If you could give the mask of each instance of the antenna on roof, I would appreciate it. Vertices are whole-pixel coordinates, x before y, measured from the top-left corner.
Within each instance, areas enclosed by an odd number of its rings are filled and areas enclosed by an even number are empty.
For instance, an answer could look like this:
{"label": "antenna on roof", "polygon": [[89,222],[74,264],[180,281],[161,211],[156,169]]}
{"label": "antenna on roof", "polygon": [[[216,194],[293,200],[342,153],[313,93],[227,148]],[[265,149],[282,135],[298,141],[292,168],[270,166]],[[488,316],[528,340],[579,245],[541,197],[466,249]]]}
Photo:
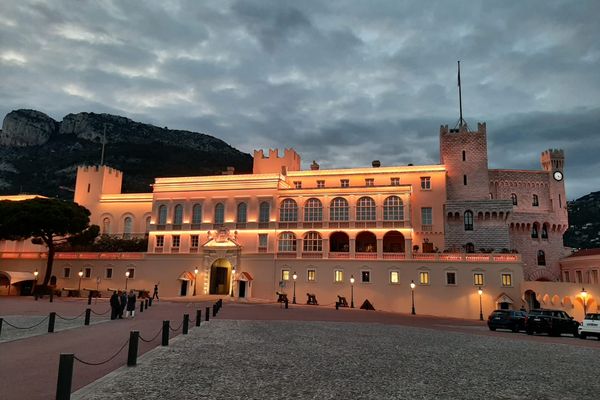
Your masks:
{"label": "antenna on roof", "polygon": [[106,139],[106,124],[104,124],[104,128],[102,144],[102,150],[101,155],[100,166],[103,166],[104,164],[104,158]]}
{"label": "antenna on roof", "polygon": [[467,125],[467,124],[465,120],[463,119],[462,104],[461,82],[460,75],[460,61],[457,61],[458,67],[458,82],[459,100],[459,104],[460,118],[457,124],[456,128],[461,128],[464,126],[466,129]]}

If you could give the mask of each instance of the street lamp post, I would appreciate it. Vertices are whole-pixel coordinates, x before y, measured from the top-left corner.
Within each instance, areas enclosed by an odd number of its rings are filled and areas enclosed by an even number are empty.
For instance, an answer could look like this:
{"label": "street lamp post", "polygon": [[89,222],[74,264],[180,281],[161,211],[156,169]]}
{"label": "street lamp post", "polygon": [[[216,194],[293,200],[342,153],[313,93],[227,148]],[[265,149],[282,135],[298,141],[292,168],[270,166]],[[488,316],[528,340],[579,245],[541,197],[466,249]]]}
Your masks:
{"label": "street lamp post", "polygon": [[582,298],[583,302],[584,312],[584,319],[587,312],[587,298],[588,294],[583,287],[580,294]]}
{"label": "street lamp post", "polygon": [[297,274],[298,273],[294,272],[292,278],[293,276],[293,299],[292,304],[296,304],[296,286]]}
{"label": "street lamp post", "polygon": [[126,271],[125,276],[126,276],[125,285],[125,291],[127,291],[128,281],[130,274],[130,272],[128,271]]}
{"label": "street lamp post", "polygon": [[412,303],[411,314],[414,315],[416,314],[415,309],[414,290],[416,286],[414,282],[414,280],[412,280],[410,285],[411,289],[411,297]]}
{"label": "street lamp post", "polygon": [[354,308],[353,290],[353,287],[355,280],[352,274],[350,279],[351,287],[351,303],[350,307],[353,308]]}
{"label": "street lamp post", "polygon": [[33,291],[36,297],[36,301],[37,299],[37,294],[36,290],[38,278],[39,273],[37,269],[36,267],[36,269],[33,274],[34,274],[35,280],[34,284]]}
{"label": "street lamp post", "polygon": [[478,289],[479,298],[480,312],[479,317],[480,321],[483,321],[482,303],[482,297],[483,291],[480,286]]}
{"label": "street lamp post", "polygon": [[194,283],[193,296],[196,296],[197,277],[198,272],[199,272],[198,268],[195,268],[194,273]]}
{"label": "street lamp post", "polygon": [[82,269],[78,272],[79,280],[78,291],[82,290],[81,289],[81,282],[83,275],[83,271]]}

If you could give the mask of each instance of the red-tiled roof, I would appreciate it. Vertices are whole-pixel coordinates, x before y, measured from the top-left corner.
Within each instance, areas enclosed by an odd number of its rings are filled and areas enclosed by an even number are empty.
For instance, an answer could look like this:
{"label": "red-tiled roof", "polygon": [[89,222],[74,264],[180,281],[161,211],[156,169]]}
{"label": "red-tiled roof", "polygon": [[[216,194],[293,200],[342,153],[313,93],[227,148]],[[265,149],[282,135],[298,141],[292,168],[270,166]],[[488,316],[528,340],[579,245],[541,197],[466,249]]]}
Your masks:
{"label": "red-tiled roof", "polygon": [[600,255],[600,248],[593,248],[591,249],[583,249],[576,252],[568,256],[569,257],[578,257],[587,256]]}

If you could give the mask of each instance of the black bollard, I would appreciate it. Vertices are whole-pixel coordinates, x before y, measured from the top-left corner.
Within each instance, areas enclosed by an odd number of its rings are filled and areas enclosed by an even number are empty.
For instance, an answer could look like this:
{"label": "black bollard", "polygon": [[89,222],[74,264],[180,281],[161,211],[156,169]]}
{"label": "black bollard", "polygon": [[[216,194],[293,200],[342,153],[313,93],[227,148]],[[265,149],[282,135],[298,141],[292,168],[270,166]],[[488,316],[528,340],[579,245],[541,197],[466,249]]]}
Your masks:
{"label": "black bollard", "polygon": [[335,302],[335,309],[338,310],[339,310],[339,302]]}
{"label": "black bollard", "polygon": [[212,315],[214,318],[217,314],[217,308],[216,304],[213,304],[212,309]]}
{"label": "black bollard", "polygon": [[92,299],[92,292],[90,289],[88,296],[88,303],[86,304],[91,305]]}
{"label": "black bollard", "polygon": [[148,305],[151,307],[152,305],[153,299],[151,298],[150,297]]}
{"label": "black bollard", "polygon": [[146,298],[144,302],[145,304],[144,306],[146,310],[148,307],[148,301],[149,303],[148,298]]}
{"label": "black bollard", "polygon": [[54,332],[55,324],[56,313],[55,312],[51,312],[49,315],[48,328],[48,333],[52,333]]}
{"label": "black bollard", "polygon": [[135,366],[137,363],[138,348],[139,338],[139,331],[131,331],[130,334],[128,351],[127,366]]}
{"label": "black bollard", "polygon": [[[199,327],[201,323],[202,314],[200,309],[198,309],[196,313],[196,327]],[[0,330],[1,328],[1,323],[0,325]]]}
{"label": "black bollard", "polygon": [[188,334],[189,326],[189,314],[184,314],[183,317],[183,324],[182,333],[183,335],[187,335]]}
{"label": "black bollard", "polygon": [[162,333],[162,341],[161,345],[164,346],[168,346],[169,342],[169,336],[170,322],[169,320],[165,320],[164,322],[163,320]]}
{"label": "black bollard", "polygon": [[285,309],[286,309],[290,308],[288,306],[288,302],[289,302],[287,298],[286,298],[284,303],[285,305]]}
{"label": "black bollard", "polygon": [[74,354],[61,353],[60,356],[59,363],[58,378],[56,392],[56,400],[69,400],[71,397],[71,391],[73,371],[74,358]]}
{"label": "black bollard", "polygon": [[0,318],[0,337],[2,332],[3,318]]}
{"label": "black bollard", "polygon": [[85,317],[84,324],[85,326],[89,326],[90,322],[91,313],[91,309],[89,308],[87,308],[85,312]]}
{"label": "black bollard", "polygon": [[50,290],[50,295],[49,302],[51,303],[53,302],[54,292],[53,290]]}
{"label": "black bollard", "polygon": [[35,292],[34,297],[35,301],[38,301],[38,297],[39,297],[37,292]]}
{"label": "black bollard", "polygon": [[143,312],[144,310],[144,303],[142,300],[140,303],[140,312]]}
{"label": "black bollard", "polygon": [[205,321],[209,321],[210,309],[210,307],[206,307],[205,312]]}

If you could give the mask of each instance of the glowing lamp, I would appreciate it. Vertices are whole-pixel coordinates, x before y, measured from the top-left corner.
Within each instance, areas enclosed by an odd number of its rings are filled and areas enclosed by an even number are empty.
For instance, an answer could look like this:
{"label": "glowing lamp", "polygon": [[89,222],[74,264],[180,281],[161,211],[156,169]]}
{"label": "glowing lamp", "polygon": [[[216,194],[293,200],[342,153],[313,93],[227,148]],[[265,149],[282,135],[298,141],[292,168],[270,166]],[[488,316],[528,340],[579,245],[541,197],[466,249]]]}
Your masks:
{"label": "glowing lamp", "polygon": [[83,272],[81,269],[78,273],[79,277],[81,278],[83,276]]}
{"label": "glowing lamp", "polygon": [[294,272],[292,277],[294,281],[298,278],[296,277],[298,277],[296,272]]}
{"label": "glowing lamp", "polygon": [[588,294],[586,290],[583,287],[580,293],[581,297],[585,300],[586,299]]}
{"label": "glowing lamp", "polygon": [[480,287],[478,290],[478,294],[481,296],[483,293],[483,291]]}
{"label": "glowing lamp", "polygon": [[413,282],[415,281],[411,281],[410,287],[412,288],[410,289],[414,289],[416,286],[417,285]]}
{"label": "glowing lamp", "polygon": [[38,270],[36,269],[33,274],[34,274],[35,278],[37,279],[37,278],[39,274]]}
{"label": "glowing lamp", "polygon": [[130,274],[129,270],[128,272],[127,270],[125,274],[126,278],[129,278]]}
{"label": "glowing lamp", "polygon": [[355,280],[356,279],[352,276],[351,275],[350,282],[352,284],[354,284]]}
{"label": "glowing lamp", "polygon": [[199,271],[198,268],[195,268],[194,273],[197,274],[198,274]]}

